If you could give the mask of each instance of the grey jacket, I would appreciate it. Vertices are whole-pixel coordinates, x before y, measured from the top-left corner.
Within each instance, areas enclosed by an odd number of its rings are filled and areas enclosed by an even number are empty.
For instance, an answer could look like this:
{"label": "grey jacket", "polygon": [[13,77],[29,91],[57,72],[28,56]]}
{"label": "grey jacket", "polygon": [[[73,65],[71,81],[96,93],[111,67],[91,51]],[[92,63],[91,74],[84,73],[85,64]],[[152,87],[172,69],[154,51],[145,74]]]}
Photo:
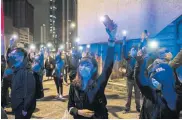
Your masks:
{"label": "grey jacket", "polygon": [[28,70],[28,63],[27,58],[25,58],[22,65],[21,66],[21,67],[14,69],[14,72],[12,80],[12,90],[11,95],[12,105],[12,109],[15,109],[21,104],[25,105],[24,106],[24,110],[27,111],[31,105],[35,100],[35,81],[32,71],[31,72],[29,68]]}
{"label": "grey jacket", "polygon": [[180,51],[175,57],[169,64],[172,68],[178,68],[181,64],[182,66],[182,50],[180,50]]}

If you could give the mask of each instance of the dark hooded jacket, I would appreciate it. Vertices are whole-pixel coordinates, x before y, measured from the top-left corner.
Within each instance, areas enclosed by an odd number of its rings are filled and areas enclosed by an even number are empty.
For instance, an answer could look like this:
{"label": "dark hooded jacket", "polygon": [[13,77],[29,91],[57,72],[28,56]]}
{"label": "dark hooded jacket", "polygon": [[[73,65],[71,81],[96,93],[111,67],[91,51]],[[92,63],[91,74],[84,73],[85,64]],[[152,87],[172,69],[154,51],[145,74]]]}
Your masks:
{"label": "dark hooded jacket", "polygon": [[73,115],[74,119],[88,119],[88,118],[78,115],[78,109],[87,109],[95,112],[94,116],[91,117],[94,118],[101,119],[108,118],[108,111],[106,107],[107,103],[107,101],[104,92],[106,86],[109,79],[109,77],[112,72],[113,65],[114,59],[114,47],[109,47],[107,53],[107,55],[104,67],[101,75],[94,81],[92,85],[87,92],[85,92],[81,90],[73,84],[71,84],[69,94],[68,110],[70,110],[70,114]]}
{"label": "dark hooded jacket", "polygon": [[24,109],[26,112],[35,101],[36,103],[35,96],[35,80],[32,72],[29,68],[28,64],[27,57],[25,57],[22,64],[21,63],[20,67],[14,69],[14,72],[12,80],[12,90],[11,95],[12,105],[12,109],[17,109],[17,107],[21,104],[23,104],[24,108]]}
{"label": "dark hooded jacket", "polygon": [[[142,108],[142,109],[146,111],[141,111],[141,113],[140,118],[145,119],[166,119],[164,118],[168,119],[172,118],[174,119],[179,117],[179,115],[176,110],[176,104],[177,106],[176,100],[177,102],[177,97],[174,86],[175,82],[173,72],[169,65],[167,63],[163,63],[159,64],[154,67],[153,68],[154,72],[156,72],[157,73],[153,74],[152,78],[157,80],[160,84],[161,82],[162,88],[160,92],[156,91],[158,90],[153,89],[153,84],[151,83],[151,79],[147,77],[146,69],[147,59],[139,58],[138,57],[137,62],[135,69],[135,78],[136,82],[140,89],[143,96],[144,94],[145,98],[145,106],[142,107]],[[147,106],[148,104],[150,107],[151,108],[147,108]],[[143,109],[144,108],[146,108],[147,109]]]}
{"label": "dark hooded jacket", "polygon": [[177,102],[178,105],[177,107],[179,112],[180,111],[182,110],[182,84],[178,79],[177,69],[182,66],[182,50],[180,50],[180,51],[175,57],[169,64],[174,70],[174,71],[176,78],[176,91],[178,95],[178,104]]}

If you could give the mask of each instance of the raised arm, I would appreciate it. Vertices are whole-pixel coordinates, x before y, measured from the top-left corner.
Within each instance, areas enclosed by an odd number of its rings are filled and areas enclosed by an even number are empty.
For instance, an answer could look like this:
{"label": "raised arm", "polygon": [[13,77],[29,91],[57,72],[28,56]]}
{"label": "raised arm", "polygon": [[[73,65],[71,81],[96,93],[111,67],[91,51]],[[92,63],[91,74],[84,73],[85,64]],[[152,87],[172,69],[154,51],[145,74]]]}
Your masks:
{"label": "raised arm", "polygon": [[156,94],[154,90],[152,89],[151,84],[153,84],[149,81],[151,81],[146,75],[146,68],[147,60],[148,60],[147,58],[143,59],[142,57],[137,57],[137,63],[136,63],[134,75],[135,75],[135,80],[141,92],[145,97],[149,99],[154,103],[156,98]]}
{"label": "raised arm", "polygon": [[180,51],[176,56],[169,64],[172,68],[176,68],[182,65],[182,50],[180,50]]}
{"label": "raised arm", "polygon": [[115,38],[117,29],[117,25],[116,27],[113,31],[109,31],[107,28],[106,30],[109,36],[108,45],[107,55],[106,58],[104,66],[101,74],[97,80],[96,85],[97,86],[93,86],[95,87],[87,92],[87,93],[89,100],[90,103],[93,102],[94,99],[96,94],[100,88],[101,89],[103,93],[104,91],[110,76],[111,75],[114,62],[114,54]]}
{"label": "raised arm", "polygon": [[122,56],[126,61],[129,57],[128,55],[127,46],[128,46],[126,40],[126,36],[123,37],[122,51]]}

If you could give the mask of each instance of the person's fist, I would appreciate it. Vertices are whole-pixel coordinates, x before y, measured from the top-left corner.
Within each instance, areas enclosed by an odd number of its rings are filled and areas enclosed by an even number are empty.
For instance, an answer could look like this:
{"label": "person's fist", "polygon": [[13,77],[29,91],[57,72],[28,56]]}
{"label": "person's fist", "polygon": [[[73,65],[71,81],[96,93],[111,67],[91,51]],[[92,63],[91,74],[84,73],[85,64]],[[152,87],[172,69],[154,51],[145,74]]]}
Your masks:
{"label": "person's fist", "polygon": [[91,111],[87,109],[82,109],[84,110],[78,110],[78,114],[82,116],[90,118],[94,115],[94,111]]}

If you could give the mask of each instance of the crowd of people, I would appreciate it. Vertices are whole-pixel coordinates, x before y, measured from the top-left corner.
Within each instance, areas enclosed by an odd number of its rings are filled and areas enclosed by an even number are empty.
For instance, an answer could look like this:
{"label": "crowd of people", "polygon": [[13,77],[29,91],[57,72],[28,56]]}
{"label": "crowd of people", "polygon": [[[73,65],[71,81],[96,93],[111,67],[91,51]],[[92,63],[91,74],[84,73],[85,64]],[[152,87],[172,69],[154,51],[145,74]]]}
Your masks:
{"label": "crowd of people", "polygon": [[[16,119],[30,119],[36,107],[36,100],[44,97],[43,84],[44,69],[46,69],[46,76],[54,79],[57,92],[56,98],[59,99],[64,100],[63,93],[63,82],[68,83],[67,79],[67,75],[69,72],[70,85],[68,103],[68,112],[76,119],[90,119],[94,118],[99,119],[108,119],[107,100],[105,94],[105,90],[114,65],[114,51],[116,38],[117,26],[116,23],[112,30],[106,27],[106,31],[109,37],[108,42],[107,54],[100,76],[98,73],[98,64],[93,54],[88,53],[83,56],[76,50],[72,50],[72,52],[64,56],[62,50],[58,49],[57,53],[54,58],[51,57],[48,49],[41,48],[38,54],[32,55],[29,52],[22,48],[17,48],[14,43],[15,43],[14,38],[10,39],[10,46],[7,51],[6,56],[1,55],[1,68],[2,84],[1,107],[5,108],[8,103],[7,96],[9,96],[9,87],[11,90],[11,105]],[[128,50],[128,42],[126,36],[123,36],[122,45],[122,54],[123,58],[126,62],[126,73],[125,73],[127,80],[127,99],[125,107],[125,113],[131,112],[130,111],[132,92],[134,86],[135,95],[136,111],[140,113],[140,119],[162,119],[179,118],[180,111],[182,110],[182,49],[173,59],[171,51],[166,48],[158,48],[154,50],[149,49],[148,42],[149,35],[146,29],[142,34],[140,44],[136,46],[134,45]],[[45,60],[44,53],[47,52],[48,56]],[[140,99],[143,99],[143,103],[140,106]]]}

